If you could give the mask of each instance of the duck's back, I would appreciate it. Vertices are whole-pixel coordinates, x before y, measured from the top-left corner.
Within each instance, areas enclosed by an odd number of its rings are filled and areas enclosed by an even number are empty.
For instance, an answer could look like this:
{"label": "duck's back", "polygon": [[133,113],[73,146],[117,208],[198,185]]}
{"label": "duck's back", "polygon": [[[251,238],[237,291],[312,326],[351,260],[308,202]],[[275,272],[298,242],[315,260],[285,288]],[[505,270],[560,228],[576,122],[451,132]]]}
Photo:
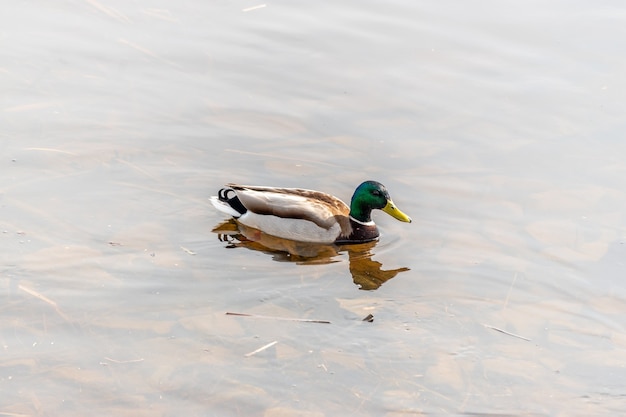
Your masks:
{"label": "duck's back", "polygon": [[283,218],[287,218],[308,220],[322,227],[328,227],[332,225],[336,216],[348,216],[350,211],[348,206],[338,198],[328,194],[317,191],[295,188],[282,188],[247,186],[228,184],[236,193],[243,206],[248,210],[258,214],[271,215]]}
{"label": "duck's back", "polygon": [[277,188],[228,184],[234,190],[241,203],[248,211],[237,220],[246,225],[255,228],[272,235],[294,240],[329,243],[334,242],[336,238],[350,227],[349,218],[349,207],[341,200],[328,194],[312,190],[293,188]]}

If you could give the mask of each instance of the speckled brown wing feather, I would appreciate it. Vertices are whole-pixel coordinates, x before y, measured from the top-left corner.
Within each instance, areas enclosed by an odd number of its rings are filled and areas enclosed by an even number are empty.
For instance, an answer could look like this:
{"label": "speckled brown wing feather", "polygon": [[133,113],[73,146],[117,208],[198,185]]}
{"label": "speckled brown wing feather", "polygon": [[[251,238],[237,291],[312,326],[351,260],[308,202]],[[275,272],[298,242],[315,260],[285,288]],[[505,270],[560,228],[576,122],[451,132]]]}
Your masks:
{"label": "speckled brown wing feather", "polygon": [[338,222],[342,230],[342,235],[349,235],[351,227],[349,220],[349,207],[341,200],[331,195],[317,191],[297,188],[280,188],[257,186],[249,186],[234,184],[228,184],[237,194],[242,204],[249,210],[258,214],[271,214],[279,217],[309,220],[322,227],[327,229]]}

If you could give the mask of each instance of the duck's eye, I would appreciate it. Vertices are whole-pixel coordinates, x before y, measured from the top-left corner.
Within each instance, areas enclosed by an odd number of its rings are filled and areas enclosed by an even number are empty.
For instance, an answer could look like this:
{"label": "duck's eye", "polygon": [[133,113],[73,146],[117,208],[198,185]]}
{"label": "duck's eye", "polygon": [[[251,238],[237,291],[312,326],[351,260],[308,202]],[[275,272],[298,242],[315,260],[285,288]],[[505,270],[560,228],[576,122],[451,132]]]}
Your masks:
{"label": "duck's eye", "polygon": [[381,194],[382,193],[378,190],[374,190],[373,189],[372,194],[376,196],[380,196]]}

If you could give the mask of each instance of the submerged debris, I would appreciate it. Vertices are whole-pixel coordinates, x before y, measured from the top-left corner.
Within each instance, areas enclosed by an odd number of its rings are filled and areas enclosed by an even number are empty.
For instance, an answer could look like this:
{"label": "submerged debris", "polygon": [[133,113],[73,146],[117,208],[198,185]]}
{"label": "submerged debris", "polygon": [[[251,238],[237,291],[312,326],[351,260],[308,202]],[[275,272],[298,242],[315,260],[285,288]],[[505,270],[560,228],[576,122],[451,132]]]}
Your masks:
{"label": "submerged debris", "polygon": [[316,323],[329,324],[332,322],[325,320],[312,319],[292,318],[274,317],[270,316],[258,315],[243,313],[227,312],[224,314],[229,315],[240,316],[257,318],[268,319],[281,320],[292,321],[303,322]]}
{"label": "submerged debris", "polygon": [[500,332],[507,335],[521,339],[526,341],[530,341],[532,340],[523,336],[512,333],[504,330],[487,324],[483,324],[484,327]]}
{"label": "submerged debris", "polygon": [[254,355],[275,345],[279,342],[276,341],[273,341],[255,350],[244,355],[245,357],[249,357]]}

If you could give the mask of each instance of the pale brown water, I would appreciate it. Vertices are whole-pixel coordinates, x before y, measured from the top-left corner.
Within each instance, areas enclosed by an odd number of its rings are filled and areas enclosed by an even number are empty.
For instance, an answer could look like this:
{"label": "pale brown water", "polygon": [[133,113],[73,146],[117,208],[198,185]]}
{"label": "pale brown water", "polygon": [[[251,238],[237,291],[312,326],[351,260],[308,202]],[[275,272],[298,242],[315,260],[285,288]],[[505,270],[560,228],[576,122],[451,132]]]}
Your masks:
{"label": "pale brown water", "polygon": [[[625,58],[623,52],[626,11],[620,3],[398,2],[292,3],[186,2],[171,4],[85,1],[58,3],[15,3],[0,16],[0,156],[1,305],[0,338],[0,415],[257,416],[537,415],[562,416],[616,415],[623,411],[626,394],[626,269]],[[380,243],[353,248],[323,248],[296,256],[237,241],[223,242],[211,231],[225,219],[206,200],[226,182],[303,187],[327,191],[347,200],[358,182],[369,178],[384,182],[398,206],[415,220],[408,225],[379,213],[374,216],[382,231]]]}

